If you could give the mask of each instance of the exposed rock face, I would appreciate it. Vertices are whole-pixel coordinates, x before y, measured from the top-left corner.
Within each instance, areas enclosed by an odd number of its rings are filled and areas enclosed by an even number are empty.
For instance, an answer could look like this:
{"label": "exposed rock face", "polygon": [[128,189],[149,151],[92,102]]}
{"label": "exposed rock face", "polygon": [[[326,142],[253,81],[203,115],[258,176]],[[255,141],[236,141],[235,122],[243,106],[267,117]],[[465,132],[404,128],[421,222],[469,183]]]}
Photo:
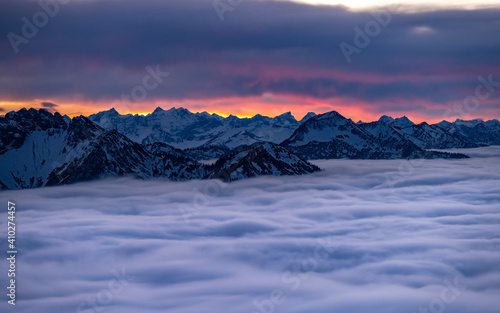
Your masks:
{"label": "exposed rock face", "polygon": [[[424,122],[417,125],[405,117],[397,118],[382,116],[378,121],[367,123],[360,122],[356,123],[334,111],[319,115],[308,113],[301,121],[297,121],[289,112],[273,118],[257,115],[251,118],[223,117],[215,114],[201,113],[192,113],[182,108],[166,110],[159,108],[147,116],[131,115],[121,115],[113,109],[86,117],[82,116],[71,118],[42,109],[23,109],[0,117],[0,161],[3,165],[0,170],[0,189],[21,189],[63,184],[109,176],[131,175],[142,179],[161,178],[177,180],[221,178],[229,181],[261,175],[297,175],[315,172],[320,169],[304,160],[313,159],[347,158],[358,159],[435,158],[466,158],[466,155],[436,152],[425,149],[467,148],[500,144],[500,123],[497,119],[485,122],[481,120],[445,122],[430,125]],[[208,166],[197,161],[219,159],[215,164]]]}
{"label": "exposed rock face", "polygon": [[[355,123],[351,120],[344,117],[336,112],[329,112],[309,119],[296,129],[290,138],[281,143],[285,147],[305,159],[324,159],[341,158],[364,159],[393,159],[402,158],[467,157],[463,155],[452,155],[444,153],[426,151],[414,142],[410,136],[398,127],[394,126],[395,120],[386,116],[376,122],[368,123]],[[401,124],[411,124],[406,122]]]}
{"label": "exposed rock face", "polygon": [[[163,178],[174,180],[203,179],[214,177],[219,169],[196,162],[191,156],[209,153],[210,149],[206,151],[193,149],[187,153],[163,143],[143,145],[131,140],[116,130],[107,130],[85,117],[81,116],[70,119],[57,114],[52,114],[45,110],[36,110],[32,109],[9,113],[5,118],[0,119],[2,146],[0,162],[5,165],[0,170],[0,189],[20,189],[65,184],[111,176],[131,175],[142,179]],[[313,172],[313,167],[302,167],[303,164],[290,156],[282,160],[278,160],[280,156],[285,156],[284,147],[282,153],[274,158],[259,156],[258,161],[264,170],[261,172],[255,171],[253,175],[249,173],[247,177],[269,173],[265,169],[273,169],[273,175],[303,174]],[[230,149],[218,147],[214,153],[218,154],[230,153]],[[289,169],[294,166],[298,166],[295,171]],[[288,161],[293,162],[289,165],[284,164]],[[244,178],[239,176],[235,179]]]}
{"label": "exposed rock face", "polygon": [[232,181],[255,176],[266,175],[297,175],[315,172],[320,170],[318,167],[302,159],[281,146],[270,143],[256,144],[249,148],[223,157],[216,162],[212,167],[213,174],[210,175],[211,178],[220,178],[228,181]]}

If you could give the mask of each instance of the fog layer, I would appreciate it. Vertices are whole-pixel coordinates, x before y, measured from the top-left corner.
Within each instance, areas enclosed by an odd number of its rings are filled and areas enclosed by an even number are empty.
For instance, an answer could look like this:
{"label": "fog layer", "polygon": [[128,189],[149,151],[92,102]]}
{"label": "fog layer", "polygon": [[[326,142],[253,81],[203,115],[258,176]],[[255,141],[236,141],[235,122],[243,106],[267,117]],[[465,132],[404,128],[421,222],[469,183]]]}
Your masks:
{"label": "fog layer", "polygon": [[[0,196],[6,207],[7,199],[17,204],[17,305],[8,305],[5,294],[0,304],[0,312],[66,312],[157,313],[242,312],[327,313],[337,312],[364,313],[465,312],[497,313],[500,302],[500,146],[466,150],[471,159],[457,160],[340,160],[314,161],[325,171],[297,177],[261,177],[230,183],[211,181],[172,182],[168,181],[141,181],[125,178],[98,181],[58,187],[2,192]],[[6,251],[6,208],[0,214],[2,251]],[[0,283],[6,291],[7,261],[3,256],[0,261]]]}

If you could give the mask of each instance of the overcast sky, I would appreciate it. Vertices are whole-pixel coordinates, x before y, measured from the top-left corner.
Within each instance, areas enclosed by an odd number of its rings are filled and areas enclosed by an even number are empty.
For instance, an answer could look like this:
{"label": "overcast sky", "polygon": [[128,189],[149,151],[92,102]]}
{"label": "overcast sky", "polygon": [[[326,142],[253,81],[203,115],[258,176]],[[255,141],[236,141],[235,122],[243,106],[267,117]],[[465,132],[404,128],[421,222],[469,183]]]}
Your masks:
{"label": "overcast sky", "polygon": [[[373,120],[384,114],[395,116],[406,115],[416,121],[433,121],[475,118],[491,119],[500,117],[500,6],[493,1],[454,1],[453,7],[418,1],[418,7],[394,4],[383,7],[372,5],[387,5],[387,1],[353,1],[350,7],[340,5],[317,5],[328,1],[246,1],[179,0],[61,1],[67,4],[48,5],[45,10],[35,1],[5,0],[0,15],[0,111],[6,112],[24,107],[43,107],[69,115],[87,114],[114,107],[122,113],[152,112],[157,105],[165,108],[182,106],[191,110],[248,116],[258,113],[274,116],[290,110],[299,119],[309,111],[320,113],[335,110],[352,119]],[[329,1],[340,4],[347,1]]]}

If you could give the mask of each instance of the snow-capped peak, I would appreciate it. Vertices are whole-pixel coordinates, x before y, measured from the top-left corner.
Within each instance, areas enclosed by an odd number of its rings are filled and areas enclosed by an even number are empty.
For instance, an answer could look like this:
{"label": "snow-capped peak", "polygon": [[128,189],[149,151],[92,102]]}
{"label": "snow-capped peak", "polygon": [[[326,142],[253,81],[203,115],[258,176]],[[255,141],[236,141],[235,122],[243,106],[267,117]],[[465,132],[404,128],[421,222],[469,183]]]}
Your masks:
{"label": "snow-capped peak", "polygon": [[112,108],[106,112],[110,113],[108,114],[119,115],[119,113],[114,107]]}
{"label": "snow-capped peak", "polygon": [[394,118],[391,117],[386,115],[384,115],[380,117],[378,121],[386,124],[390,124],[390,123],[394,122]]}
{"label": "snow-capped peak", "polygon": [[322,114],[316,116],[317,120],[328,120],[332,122],[343,121],[347,119],[336,111],[332,111],[330,112],[329,112]]}
{"label": "snow-capped peak", "polygon": [[473,127],[477,125],[478,124],[483,123],[483,121],[482,119],[478,119],[468,120],[457,119],[455,122],[456,125],[463,125],[469,127]]}
{"label": "snow-capped peak", "polygon": [[158,106],[152,113],[153,114],[159,114],[163,112],[165,112],[162,108]]}
{"label": "snow-capped peak", "polygon": [[293,115],[292,116],[291,112],[287,112],[273,118],[277,121],[282,122],[283,122],[291,124],[296,124],[297,122],[297,121]]}
{"label": "snow-capped peak", "polygon": [[394,119],[394,120],[392,124],[393,126],[397,126],[401,128],[403,128],[415,125],[412,121],[405,116]]}
{"label": "snow-capped peak", "polygon": [[313,112],[308,112],[300,121],[300,123],[302,123],[313,117],[317,116],[317,114]]}

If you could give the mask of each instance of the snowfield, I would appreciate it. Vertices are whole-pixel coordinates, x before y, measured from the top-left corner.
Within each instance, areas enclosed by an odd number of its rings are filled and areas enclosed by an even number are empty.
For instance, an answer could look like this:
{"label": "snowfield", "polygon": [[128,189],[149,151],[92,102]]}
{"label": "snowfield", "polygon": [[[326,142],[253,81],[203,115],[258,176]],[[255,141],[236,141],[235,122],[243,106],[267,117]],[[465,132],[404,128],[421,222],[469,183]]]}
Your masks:
{"label": "snowfield", "polygon": [[[126,178],[117,178],[56,187],[0,192],[0,196],[6,208],[8,200],[17,203],[17,305],[8,305],[6,295],[0,303],[0,312],[31,312],[44,313],[67,312],[142,313],[221,313],[327,313],[338,312],[361,313],[412,313],[417,312],[498,313],[500,286],[500,146],[483,148],[449,150],[469,154],[471,159],[443,160],[331,160],[313,161],[325,171],[303,176],[265,176],[227,183],[212,180],[179,182],[160,180],[143,181]],[[0,280],[5,289],[8,266],[4,256],[0,261]],[[6,210],[1,210],[2,248],[5,252]]]}

